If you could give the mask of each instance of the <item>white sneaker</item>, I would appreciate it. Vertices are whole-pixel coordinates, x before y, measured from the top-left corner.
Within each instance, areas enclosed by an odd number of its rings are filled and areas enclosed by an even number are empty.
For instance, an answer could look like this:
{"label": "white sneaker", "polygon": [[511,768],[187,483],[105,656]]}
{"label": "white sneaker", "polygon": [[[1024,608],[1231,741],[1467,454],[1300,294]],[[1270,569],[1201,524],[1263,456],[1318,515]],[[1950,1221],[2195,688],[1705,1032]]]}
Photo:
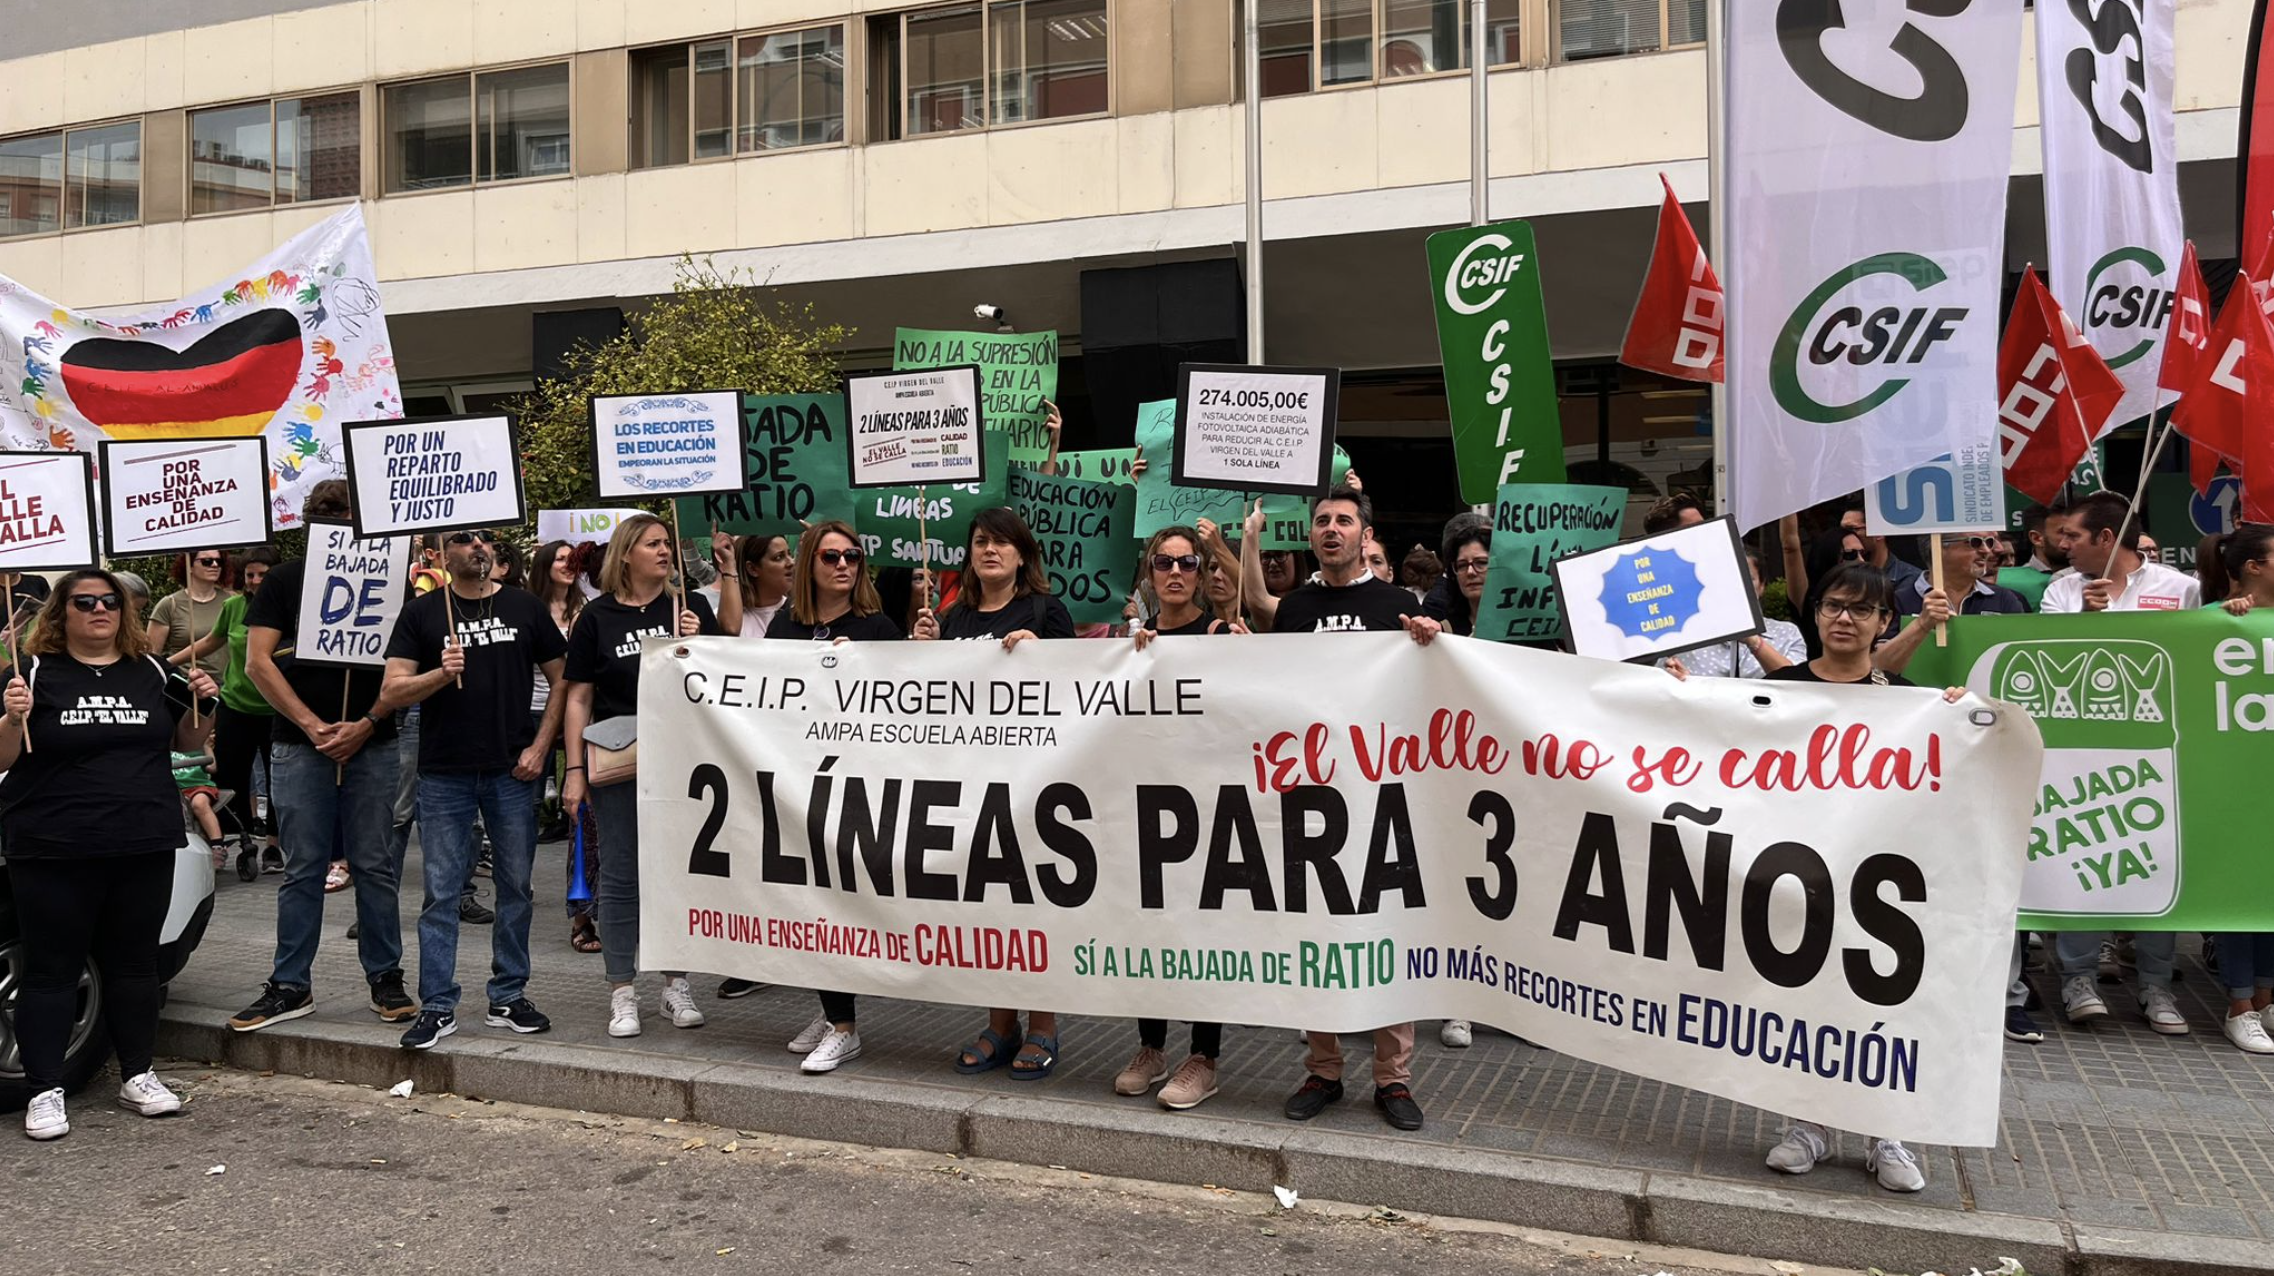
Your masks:
{"label": "white sneaker", "polygon": [[118,1103],[123,1107],[146,1117],[158,1117],[178,1113],[182,1105],[179,1097],[158,1080],[152,1070],[123,1081],[118,1094]]}
{"label": "white sneaker", "polygon": [[2065,1016],[2072,1024],[2104,1018],[2109,1014],[2106,1004],[2096,990],[2094,977],[2089,975],[2077,975],[2066,980],[2061,990]]}
{"label": "white sneaker", "polygon": [[842,1031],[832,1028],[816,1047],[811,1050],[800,1065],[803,1072],[816,1074],[834,1071],[840,1064],[859,1057],[862,1047],[858,1031]]}
{"label": "white sneaker", "polygon": [[666,979],[661,999],[662,1012],[670,1018],[675,1027],[686,1029],[700,1027],[706,1023],[705,1016],[696,1005],[691,987],[684,977]]}
{"label": "white sneaker", "polygon": [[1783,1173],[1796,1175],[1808,1173],[1828,1151],[1828,1145],[1821,1127],[1805,1122],[1796,1121],[1788,1129],[1782,1141],[1771,1149],[1766,1159],[1767,1167]]}
{"label": "white sneaker", "polygon": [[613,989],[611,995],[611,1008],[608,1032],[611,1037],[624,1038],[639,1036],[642,1029],[640,1012],[635,986],[627,984]]}
{"label": "white sneaker", "polygon": [[818,1016],[795,1037],[788,1042],[786,1048],[792,1053],[809,1054],[833,1031],[834,1025],[826,1015]]}
{"label": "white sneaker", "polygon": [[2102,940],[2099,946],[2097,965],[2097,974],[2099,982],[2106,984],[2120,983],[2122,976],[2122,966],[2117,943],[2113,936]]}
{"label": "white sneaker", "polygon": [[1469,1021],[1457,1020],[1447,1020],[1442,1023],[1440,1031],[1440,1040],[1442,1045],[1449,1048],[1466,1048],[1472,1045],[1473,1037],[1472,1025]]}
{"label": "white sneaker", "polygon": [[2224,1022],[2225,1035],[2235,1045],[2246,1052],[2260,1054],[2274,1053],[2274,1037],[2270,1037],[2258,1012],[2252,1011],[2227,1018]]}
{"label": "white sneaker", "polygon": [[1902,1193],[1918,1192],[1924,1188],[1926,1181],[1922,1170],[1909,1150],[1899,1141],[1874,1138],[1868,1149],[1865,1162],[1867,1172],[1873,1173],[1879,1186],[1886,1190]]}
{"label": "white sneaker", "polygon": [[40,1093],[32,1098],[26,1110],[24,1130],[27,1137],[42,1141],[60,1138],[69,1133],[70,1128],[66,1114],[64,1091],[60,1087]]}
{"label": "white sneaker", "polygon": [[2140,1002],[2142,1013],[2151,1028],[2158,1033],[2172,1036],[2187,1035],[2191,1032],[2169,989],[2150,986],[2141,989]]}

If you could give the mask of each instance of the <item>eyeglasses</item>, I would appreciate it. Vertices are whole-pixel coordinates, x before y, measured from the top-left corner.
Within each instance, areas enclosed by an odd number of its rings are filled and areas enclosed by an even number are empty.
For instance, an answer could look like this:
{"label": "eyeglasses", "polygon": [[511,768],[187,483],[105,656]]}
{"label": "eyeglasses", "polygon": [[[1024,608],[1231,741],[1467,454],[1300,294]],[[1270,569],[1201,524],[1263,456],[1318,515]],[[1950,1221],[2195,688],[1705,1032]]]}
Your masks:
{"label": "eyeglasses", "polygon": [[1999,544],[1998,538],[1986,536],[1949,537],[1942,542],[1945,548],[1955,548],[1961,546],[1969,547],[1977,551],[1987,552],[1995,550]]}
{"label": "eyeglasses", "polygon": [[217,556],[200,556],[193,560],[194,566],[214,568],[221,566],[221,559]]}
{"label": "eyeglasses", "polygon": [[859,550],[824,549],[817,552],[817,558],[826,565],[833,567],[848,565],[858,566],[864,561],[864,553]]}
{"label": "eyeglasses", "polygon": [[1863,550],[1842,550],[1840,557],[1843,562],[1853,562],[1862,561],[1866,556]]}
{"label": "eyeglasses", "polygon": [[75,609],[83,613],[91,613],[99,609],[107,611],[116,612],[122,609],[122,600],[120,595],[114,592],[107,592],[98,594],[79,594],[71,596],[70,603]]}
{"label": "eyeglasses", "polygon": [[1454,569],[1455,573],[1478,573],[1485,572],[1489,565],[1489,560],[1484,558],[1462,559],[1456,563]]}
{"label": "eyeglasses", "polygon": [[495,544],[495,538],[493,533],[486,531],[460,531],[448,537],[446,543],[452,546],[463,546],[478,542],[485,544]]}
{"label": "eyeglasses", "polygon": [[1173,555],[1156,553],[1151,559],[1152,570],[1161,573],[1180,572],[1190,574],[1197,574],[1202,564],[1202,559],[1197,554]]}
{"label": "eyeglasses", "polygon": [[1818,610],[1820,615],[1828,619],[1845,618],[1856,620],[1873,620],[1884,616],[1889,610],[1885,607],[1858,602],[1849,603],[1826,600],[1819,604]]}

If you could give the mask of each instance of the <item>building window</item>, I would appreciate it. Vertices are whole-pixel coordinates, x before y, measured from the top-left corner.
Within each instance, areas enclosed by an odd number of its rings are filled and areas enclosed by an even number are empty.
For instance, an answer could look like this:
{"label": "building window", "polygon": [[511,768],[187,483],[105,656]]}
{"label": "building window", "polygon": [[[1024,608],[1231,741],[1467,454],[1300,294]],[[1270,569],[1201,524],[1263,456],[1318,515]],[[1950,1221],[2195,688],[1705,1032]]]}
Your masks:
{"label": "building window", "polygon": [[844,26],[830,25],[710,40],[636,51],[631,56],[631,164],[638,169],[753,153],[844,142]]}
{"label": "building window", "polygon": [[1563,62],[1647,52],[1704,42],[1707,0],[1556,0],[1557,57]]}
{"label": "building window", "polygon": [[0,215],[0,236],[16,236],[59,231],[63,180],[63,135],[58,132],[0,140],[0,190],[8,194],[6,215]]}
{"label": "building window", "polygon": [[[1261,81],[1263,97],[1285,96],[1329,87],[1464,70],[1469,66],[1470,26],[1468,0],[1257,0]],[[1486,39],[1491,66],[1514,64],[1521,60],[1520,13],[1524,0],[1486,0]]]}
{"label": "building window", "polygon": [[360,116],[361,94],[353,91],[192,111],[189,118],[190,213],[194,216],[358,196],[361,189]]}
{"label": "building window", "polygon": [[884,90],[877,98],[878,136],[888,139],[1098,114],[1108,111],[1110,29],[1107,0],[991,0],[987,2],[885,16],[871,20],[872,82]]}
{"label": "building window", "polygon": [[129,121],[0,140],[0,237],[132,223],[139,220],[141,122]]}
{"label": "building window", "polygon": [[490,182],[565,175],[571,171],[570,72],[566,62],[383,86],[382,114],[386,148],[385,193],[394,194]]}

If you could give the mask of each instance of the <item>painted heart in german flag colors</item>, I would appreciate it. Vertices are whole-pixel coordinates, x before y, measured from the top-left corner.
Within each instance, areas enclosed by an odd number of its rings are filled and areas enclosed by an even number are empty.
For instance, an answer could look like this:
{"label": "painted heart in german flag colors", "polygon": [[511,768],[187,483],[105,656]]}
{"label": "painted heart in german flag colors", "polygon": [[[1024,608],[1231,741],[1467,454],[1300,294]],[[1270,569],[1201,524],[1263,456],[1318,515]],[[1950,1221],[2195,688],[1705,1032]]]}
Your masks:
{"label": "painted heart in german flag colors", "polygon": [[179,353],[147,340],[91,338],[68,347],[61,359],[62,380],[71,400],[83,416],[117,440],[258,434],[291,397],[301,364],[301,325],[287,309],[267,309],[229,321]]}

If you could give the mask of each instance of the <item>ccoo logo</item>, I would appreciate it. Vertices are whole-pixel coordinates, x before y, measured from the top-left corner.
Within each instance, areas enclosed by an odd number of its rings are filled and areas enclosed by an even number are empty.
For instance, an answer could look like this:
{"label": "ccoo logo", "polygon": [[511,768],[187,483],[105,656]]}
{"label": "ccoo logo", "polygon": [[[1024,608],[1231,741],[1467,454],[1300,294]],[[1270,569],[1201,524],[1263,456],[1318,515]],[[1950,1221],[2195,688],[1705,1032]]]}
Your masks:
{"label": "ccoo logo", "polygon": [[[1909,377],[1891,374],[1898,368],[1917,365],[1956,336],[1971,308],[1933,305],[1929,293],[1950,278],[1940,265],[1921,254],[1897,251],[1867,257],[1829,276],[1801,302],[1780,331],[1771,355],[1770,379],[1773,396],[1784,411],[1801,420],[1827,425],[1853,420],[1880,408],[1910,384]],[[1805,367],[1829,369],[1842,365],[1858,369],[1881,368],[1891,373],[1873,389],[1845,403],[1825,403],[1807,389]],[[1853,284],[1879,276],[1891,276],[1910,287],[1910,297],[1894,288],[1898,300],[1879,304],[1831,304]]]}
{"label": "ccoo logo", "polygon": [[2165,261],[2149,249],[2134,246],[2118,248],[2099,259],[2087,274],[2083,325],[2087,332],[2132,339],[2119,352],[2106,355],[2109,368],[2118,370],[2148,354],[2168,327],[2176,297]]}

